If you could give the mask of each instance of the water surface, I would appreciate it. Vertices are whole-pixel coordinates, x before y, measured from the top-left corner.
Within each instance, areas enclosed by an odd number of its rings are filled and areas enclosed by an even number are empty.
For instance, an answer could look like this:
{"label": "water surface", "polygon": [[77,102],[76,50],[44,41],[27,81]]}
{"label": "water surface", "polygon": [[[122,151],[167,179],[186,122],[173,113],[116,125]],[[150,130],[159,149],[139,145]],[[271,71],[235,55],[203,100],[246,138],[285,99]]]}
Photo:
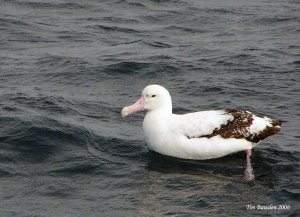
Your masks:
{"label": "water surface", "polygon": [[[1,0],[0,5],[0,122],[0,210],[1,216],[200,216],[262,216],[299,216],[299,126],[300,122],[299,101],[300,88],[299,1],[197,1],[177,0],[171,1],[129,0],[107,1],[77,1]],[[256,180],[250,184],[243,181],[244,153],[238,153],[218,159],[205,161],[187,161],[166,157],[149,151],[143,138],[141,126],[144,114],[140,113],[125,120],[120,119],[120,111],[123,106],[133,103],[139,97],[144,86],[152,83],[162,84],[171,92],[175,113],[226,108],[241,108],[286,121],[280,133],[267,139],[255,149],[252,159]],[[291,207],[286,210],[247,210],[247,205],[268,205],[278,206],[283,204]]]}

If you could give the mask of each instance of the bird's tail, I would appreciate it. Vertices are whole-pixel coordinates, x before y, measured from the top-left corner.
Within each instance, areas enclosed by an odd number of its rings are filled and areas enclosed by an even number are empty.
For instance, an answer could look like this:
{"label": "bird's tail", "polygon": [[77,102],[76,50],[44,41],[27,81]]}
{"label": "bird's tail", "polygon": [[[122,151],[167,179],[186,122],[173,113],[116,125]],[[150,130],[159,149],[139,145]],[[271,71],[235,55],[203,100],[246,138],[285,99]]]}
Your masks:
{"label": "bird's tail", "polygon": [[282,120],[272,120],[271,122],[271,126],[267,126],[264,130],[255,135],[252,139],[252,142],[257,143],[262,140],[272,135],[276,134],[281,131],[281,126],[283,122]]}

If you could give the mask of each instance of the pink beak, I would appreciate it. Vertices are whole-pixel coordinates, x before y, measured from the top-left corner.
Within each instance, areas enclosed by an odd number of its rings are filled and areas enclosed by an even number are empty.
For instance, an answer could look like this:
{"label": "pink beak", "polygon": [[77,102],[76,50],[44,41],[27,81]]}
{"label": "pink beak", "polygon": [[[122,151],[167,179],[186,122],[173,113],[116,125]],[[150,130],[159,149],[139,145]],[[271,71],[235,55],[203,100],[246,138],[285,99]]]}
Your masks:
{"label": "pink beak", "polygon": [[136,112],[140,111],[144,109],[146,102],[145,104],[145,100],[143,96],[137,101],[137,102],[132,105],[128,106],[123,108],[121,112],[121,116],[124,118],[129,115]]}

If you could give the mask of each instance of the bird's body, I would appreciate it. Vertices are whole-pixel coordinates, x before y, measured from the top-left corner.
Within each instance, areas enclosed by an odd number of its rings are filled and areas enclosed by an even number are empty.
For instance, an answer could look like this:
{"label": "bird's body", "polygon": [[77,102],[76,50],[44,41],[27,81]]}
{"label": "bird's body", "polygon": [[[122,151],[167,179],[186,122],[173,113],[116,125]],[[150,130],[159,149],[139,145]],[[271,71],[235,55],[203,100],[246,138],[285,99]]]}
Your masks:
{"label": "bird's body", "polygon": [[238,110],[234,109],[220,110],[204,111],[178,115],[172,113],[172,102],[169,93],[164,87],[157,85],[149,85],[143,91],[142,96],[134,105],[123,108],[122,113],[123,117],[143,109],[148,110],[143,123],[143,128],[147,143],[150,149],[162,154],[180,158],[201,160],[221,157],[228,154],[244,150],[250,150],[258,144],[262,140],[271,135],[278,133],[280,130],[281,121],[273,120],[266,117],[259,117],[248,111]]}

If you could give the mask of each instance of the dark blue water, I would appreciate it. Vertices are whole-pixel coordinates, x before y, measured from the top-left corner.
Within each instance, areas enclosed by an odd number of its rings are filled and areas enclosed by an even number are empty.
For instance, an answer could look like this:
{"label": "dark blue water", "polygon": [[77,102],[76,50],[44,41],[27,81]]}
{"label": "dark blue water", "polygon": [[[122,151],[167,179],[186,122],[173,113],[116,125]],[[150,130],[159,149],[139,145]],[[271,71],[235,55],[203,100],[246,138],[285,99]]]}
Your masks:
{"label": "dark blue water", "polygon": [[[171,1],[129,0],[103,1],[39,0],[0,0],[0,216],[52,217],[57,216],[251,216],[299,216],[300,182],[299,178],[300,112],[300,4],[297,0],[253,1],[239,0],[217,1],[175,0]],[[149,151],[143,138],[141,126],[144,114],[134,115],[125,120],[120,119],[120,111],[123,106],[133,103],[139,97],[144,86],[153,83],[163,85],[170,91],[176,112],[181,113],[192,111],[229,108],[242,108],[286,121],[280,133],[267,139],[255,149],[252,159],[256,180],[250,184],[243,181],[244,152],[209,161],[187,161],[170,158]],[[270,210],[257,210],[258,205],[277,207]],[[256,209],[247,209],[247,205],[253,205]],[[279,210],[279,205],[286,205],[285,209]]]}

